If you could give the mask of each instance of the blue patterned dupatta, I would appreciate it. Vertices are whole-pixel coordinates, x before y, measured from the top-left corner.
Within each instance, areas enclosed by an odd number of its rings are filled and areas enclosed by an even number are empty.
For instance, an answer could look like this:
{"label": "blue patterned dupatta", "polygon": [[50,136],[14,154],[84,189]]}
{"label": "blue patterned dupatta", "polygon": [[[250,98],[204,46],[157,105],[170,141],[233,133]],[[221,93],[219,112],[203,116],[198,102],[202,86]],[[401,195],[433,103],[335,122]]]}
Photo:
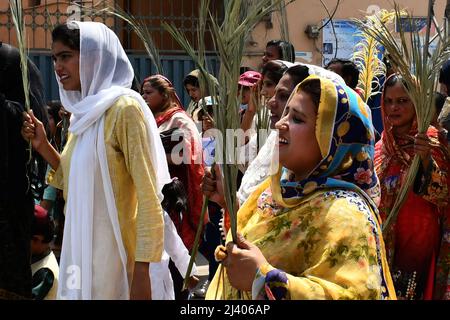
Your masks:
{"label": "blue patterned dupatta", "polygon": [[272,177],[273,196],[275,201],[285,207],[292,208],[303,202],[305,196],[321,189],[343,189],[355,191],[362,195],[376,211],[376,205],[373,200],[379,196],[379,184],[374,168],[374,149],[375,141],[374,128],[371,121],[370,111],[358,94],[348,87],[333,81],[315,76],[310,76],[295,88],[288,102],[299,92],[302,83],[316,79],[320,80],[321,93],[317,116],[315,134],[323,158],[307,178],[301,181],[295,181],[295,174],[286,168],[280,168],[277,174]]}

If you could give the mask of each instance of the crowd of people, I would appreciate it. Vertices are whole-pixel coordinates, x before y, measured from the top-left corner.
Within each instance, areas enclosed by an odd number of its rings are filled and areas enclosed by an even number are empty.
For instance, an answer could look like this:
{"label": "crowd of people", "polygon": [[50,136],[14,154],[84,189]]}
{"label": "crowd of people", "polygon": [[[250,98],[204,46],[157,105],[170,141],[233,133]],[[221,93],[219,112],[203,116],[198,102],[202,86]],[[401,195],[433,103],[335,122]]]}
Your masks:
{"label": "crowd of people", "polygon": [[[443,65],[439,75],[440,92],[435,94],[436,108],[433,122],[425,133],[418,132],[416,113],[405,82],[400,74],[386,75],[378,105],[369,107],[358,88],[359,68],[350,60],[334,59],[324,68],[295,61],[295,49],[288,41],[268,41],[259,71],[243,66],[236,82],[239,94],[236,105],[241,129],[247,133],[238,153],[237,198],[237,238],[233,243],[230,228],[230,214],[225,197],[223,176],[215,155],[220,153],[215,120],[221,103],[205,83],[219,88],[221,84],[213,75],[194,70],[184,77],[183,85],[191,100],[189,106],[183,105],[171,81],[163,74],[148,75],[139,86],[134,85],[135,74],[121,43],[113,31],[101,23],[72,21],[56,26],[52,32],[52,53],[60,100],[44,103],[42,78],[36,66],[29,60],[31,111],[26,111],[18,49],[4,43],[0,47],[0,142],[0,299],[156,299],[160,300],[213,299],[390,299],[450,299],[450,195],[450,133],[450,61]],[[421,158],[419,171],[395,222],[386,233],[381,230],[403,185],[415,154]],[[209,263],[208,278],[201,282],[196,266],[187,274],[198,227],[202,230],[199,251]],[[261,142],[258,132],[261,126],[261,108],[267,113],[268,137]],[[371,112],[379,107],[383,126],[375,128]],[[204,219],[201,214],[205,196],[209,201]]]}

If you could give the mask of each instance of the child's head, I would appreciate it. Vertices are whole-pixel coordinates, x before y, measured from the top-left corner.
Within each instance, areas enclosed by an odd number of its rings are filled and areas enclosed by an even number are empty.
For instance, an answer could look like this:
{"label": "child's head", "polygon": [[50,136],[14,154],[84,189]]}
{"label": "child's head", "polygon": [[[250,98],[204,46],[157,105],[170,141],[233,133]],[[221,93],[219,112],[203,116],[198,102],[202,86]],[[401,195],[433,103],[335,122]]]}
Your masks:
{"label": "child's head", "polygon": [[255,71],[247,71],[240,75],[240,77],[238,83],[239,87],[238,94],[241,95],[241,103],[243,104],[247,104],[249,103],[251,94],[250,89],[261,80],[262,77],[260,73]]}
{"label": "child's head", "polygon": [[217,105],[217,101],[213,101],[213,97],[209,96],[206,97],[201,99],[199,103],[200,104],[202,108],[198,110],[197,117],[197,121],[201,121],[202,123],[202,132],[204,132],[210,129],[214,128],[214,121],[213,123],[214,115],[214,111],[213,106]]}
{"label": "child's head", "polygon": [[47,210],[36,204],[33,218],[32,222],[32,226],[31,251],[32,255],[38,255],[44,253],[49,247],[50,242],[52,241],[55,235],[55,226],[54,221],[49,215]]}
{"label": "child's head", "polygon": [[196,102],[197,103],[201,99],[202,95],[200,88],[199,80],[197,76],[196,76],[194,72],[192,72],[184,78],[183,83],[184,86],[186,90],[192,101]]}
{"label": "child's head", "polygon": [[186,191],[182,182],[177,178],[177,177],[173,178],[171,183],[167,184],[163,187],[162,191],[164,198],[161,204],[164,210],[169,213],[180,213],[187,210],[187,196]]}

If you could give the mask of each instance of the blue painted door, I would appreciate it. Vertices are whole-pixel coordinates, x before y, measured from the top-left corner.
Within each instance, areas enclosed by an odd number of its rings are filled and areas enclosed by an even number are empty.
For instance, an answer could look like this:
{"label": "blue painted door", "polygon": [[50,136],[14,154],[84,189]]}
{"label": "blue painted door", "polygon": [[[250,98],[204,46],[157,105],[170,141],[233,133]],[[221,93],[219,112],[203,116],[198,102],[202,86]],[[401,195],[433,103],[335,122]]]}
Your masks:
{"label": "blue painted door", "polygon": [[[177,56],[161,56],[165,76],[173,83],[179,97],[186,108],[189,103],[190,99],[183,87],[183,80],[186,75],[195,68],[194,62],[187,56]],[[50,53],[46,52],[30,52],[30,57],[40,70],[43,78],[45,91],[45,97],[46,101],[50,100],[59,99],[59,91],[54,72],[52,59]],[[145,55],[129,54],[128,56],[133,67],[137,78],[141,83],[144,78],[156,73],[156,69],[149,58]],[[213,74],[217,74],[219,69],[219,63],[217,57],[212,56],[207,58],[209,69],[213,71]]]}

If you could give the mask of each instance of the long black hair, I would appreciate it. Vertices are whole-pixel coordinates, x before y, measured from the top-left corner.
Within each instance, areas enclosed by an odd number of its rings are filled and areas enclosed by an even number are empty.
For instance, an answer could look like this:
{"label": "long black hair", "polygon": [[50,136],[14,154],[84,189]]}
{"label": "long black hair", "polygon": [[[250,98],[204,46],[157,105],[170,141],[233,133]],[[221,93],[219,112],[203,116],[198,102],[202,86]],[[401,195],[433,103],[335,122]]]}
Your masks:
{"label": "long black hair", "polygon": [[385,93],[387,88],[393,87],[395,85],[400,82],[405,88],[406,89],[408,89],[409,88],[406,82],[403,77],[399,74],[392,74],[386,81],[383,88],[383,94]]}
{"label": "long black hair", "polygon": [[161,204],[164,210],[170,214],[174,212],[178,214],[187,210],[187,196],[186,191],[182,182],[178,178],[174,178],[171,183],[167,184],[163,187],[162,191],[164,198]]}
{"label": "long black hair", "polygon": [[350,88],[354,89],[357,87],[359,78],[360,71],[354,62],[350,60],[346,59],[334,58],[327,64],[326,69],[329,69],[329,66],[335,64],[340,64],[342,67],[341,71],[342,73],[342,77],[345,79],[349,77],[350,79],[349,84]]}
{"label": "long black hair", "polygon": [[[22,81],[22,74],[20,64],[20,55],[18,49],[10,45],[6,44],[0,42],[0,92],[6,100],[14,103],[18,103],[25,110],[25,98]],[[42,77],[39,70],[33,62],[28,59],[29,82],[29,90],[30,106],[34,114],[42,122],[48,133],[48,119],[44,99],[44,87]],[[31,188],[34,198],[41,199],[45,186],[45,178],[47,163],[37,152],[33,152],[32,156],[32,160],[28,169],[28,175]]]}
{"label": "long black hair", "polygon": [[59,41],[60,42],[66,46],[73,50],[80,51],[80,30],[76,28],[72,29],[67,26],[67,24],[59,24],[53,29],[52,34],[52,41],[55,42]]}
{"label": "long black hair", "polygon": [[277,48],[280,59],[285,61],[294,62],[295,60],[295,51],[294,47],[290,42],[281,40],[272,40],[268,42],[267,41],[266,47],[268,47],[273,46]]}
{"label": "long black hair", "polygon": [[261,73],[262,75],[277,84],[283,75],[286,70],[288,69],[287,66],[277,61],[271,60],[273,61],[268,61],[263,67]]}

